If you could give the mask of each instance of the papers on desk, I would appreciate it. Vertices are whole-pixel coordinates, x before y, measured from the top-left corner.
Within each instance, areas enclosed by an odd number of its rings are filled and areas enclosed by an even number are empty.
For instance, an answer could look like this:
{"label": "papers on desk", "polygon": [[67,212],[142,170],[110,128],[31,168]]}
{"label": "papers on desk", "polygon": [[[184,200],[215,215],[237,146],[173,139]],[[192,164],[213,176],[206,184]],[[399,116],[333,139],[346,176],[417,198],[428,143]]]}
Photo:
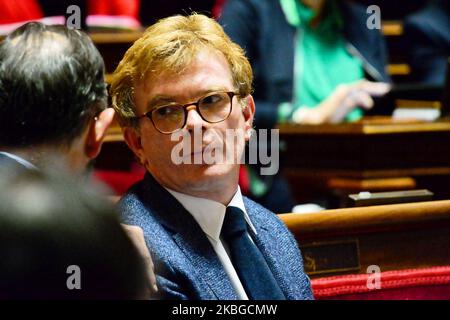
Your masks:
{"label": "papers on desk", "polygon": [[325,208],[313,203],[308,203],[306,204],[301,204],[297,205],[292,209],[292,213],[297,213],[301,214],[306,213],[312,213],[319,212],[325,210]]}
{"label": "papers on desk", "polygon": [[409,119],[425,121],[430,122],[436,121],[441,115],[441,110],[436,108],[398,108],[394,110],[392,117],[395,120],[405,120]]}
{"label": "papers on desk", "polygon": [[414,100],[399,99],[395,101],[396,107],[394,111],[392,116],[394,120],[416,120],[430,122],[436,121],[441,115],[442,105],[440,101]]}

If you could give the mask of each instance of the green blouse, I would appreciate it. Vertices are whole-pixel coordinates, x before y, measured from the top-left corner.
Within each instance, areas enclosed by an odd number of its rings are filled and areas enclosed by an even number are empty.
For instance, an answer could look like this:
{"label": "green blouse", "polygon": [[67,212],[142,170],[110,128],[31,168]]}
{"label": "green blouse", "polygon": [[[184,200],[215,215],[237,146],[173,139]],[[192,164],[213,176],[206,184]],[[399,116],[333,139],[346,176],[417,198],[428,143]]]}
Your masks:
{"label": "green blouse", "polygon": [[[330,95],[339,84],[350,83],[364,78],[364,73],[361,61],[348,53],[345,47],[345,41],[342,31],[343,21],[335,0],[326,0],[324,11],[324,16],[317,26],[311,28],[310,23],[315,14],[313,10],[302,4],[300,0],[280,0],[281,6],[289,24],[296,27],[295,56],[294,71],[293,98],[291,102],[281,104],[279,108],[280,121],[285,121],[291,117],[293,112],[299,108],[313,108]],[[346,121],[354,121],[360,119],[363,113],[360,108],[356,108],[346,116]]]}

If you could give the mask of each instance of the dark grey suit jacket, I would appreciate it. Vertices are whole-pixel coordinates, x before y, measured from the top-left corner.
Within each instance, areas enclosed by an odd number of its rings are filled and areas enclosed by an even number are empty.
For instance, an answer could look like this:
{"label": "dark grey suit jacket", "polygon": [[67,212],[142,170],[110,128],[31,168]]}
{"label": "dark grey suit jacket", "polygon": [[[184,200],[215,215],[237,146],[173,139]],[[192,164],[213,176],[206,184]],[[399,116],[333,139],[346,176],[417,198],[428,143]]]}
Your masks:
{"label": "dark grey suit jacket", "polygon": [[16,170],[14,171],[21,170],[31,170],[14,159],[11,158],[5,155],[0,153],[0,170]]}

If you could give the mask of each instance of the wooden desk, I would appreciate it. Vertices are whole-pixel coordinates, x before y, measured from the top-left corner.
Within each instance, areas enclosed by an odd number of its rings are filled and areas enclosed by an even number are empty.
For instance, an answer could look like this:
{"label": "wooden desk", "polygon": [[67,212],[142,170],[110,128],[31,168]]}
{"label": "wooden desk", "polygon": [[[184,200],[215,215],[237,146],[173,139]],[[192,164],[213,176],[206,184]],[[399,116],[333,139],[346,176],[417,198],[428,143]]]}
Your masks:
{"label": "wooden desk", "polygon": [[306,272],[313,277],[345,273],[366,273],[368,266],[375,265],[379,266],[382,271],[450,265],[450,201],[432,201],[427,202],[377,206],[346,209],[330,210],[309,214],[283,214],[279,216],[294,235],[302,250]]}
{"label": "wooden desk", "polygon": [[418,188],[429,189],[436,193],[437,199],[450,199],[450,121],[441,121],[432,123],[406,122],[393,123],[389,120],[375,118],[352,124],[310,126],[306,125],[301,126],[287,125],[280,126],[281,157],[285,174],[288,178],[295,192],[298,201],[309,201],[322,194],[347,196],[347,194],[362,191],[384,191]]}

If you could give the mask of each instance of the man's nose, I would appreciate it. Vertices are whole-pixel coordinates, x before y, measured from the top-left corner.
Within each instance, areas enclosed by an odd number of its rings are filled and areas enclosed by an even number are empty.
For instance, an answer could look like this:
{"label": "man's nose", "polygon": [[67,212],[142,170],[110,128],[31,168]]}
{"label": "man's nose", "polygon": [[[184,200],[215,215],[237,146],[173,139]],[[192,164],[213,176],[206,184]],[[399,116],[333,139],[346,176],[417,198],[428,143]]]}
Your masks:
{"label": "man's nose", "polygon": [[187,114],[186,125],[186,129],[191,130],[193,130],[195,126],[196,127],[203,127],[205,124],[205,122],[197,111],[195,105],[191,105],[186,108]]}

